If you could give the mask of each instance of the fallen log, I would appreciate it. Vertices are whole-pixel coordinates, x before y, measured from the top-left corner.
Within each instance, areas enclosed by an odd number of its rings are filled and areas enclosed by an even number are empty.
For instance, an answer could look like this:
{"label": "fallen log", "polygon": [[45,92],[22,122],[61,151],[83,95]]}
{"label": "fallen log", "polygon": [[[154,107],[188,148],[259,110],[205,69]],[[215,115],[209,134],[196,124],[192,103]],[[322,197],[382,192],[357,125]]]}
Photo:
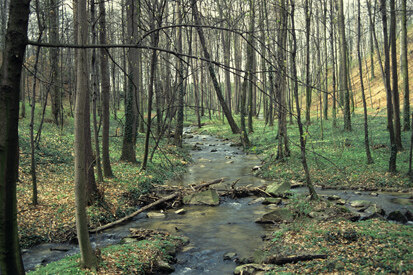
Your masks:
{"label": "fallen log", "polygon": [[[149,204],[130,214],[120,219],[102,226],[89,230],[90,233],[97,233],[106,229],[110,228],[114,226],[122,223],[147,210],[153,207],[162,203],[173,199],[177,197],[183,193],[179,191],[165,197],[159,199],[154,202]],[[201,184],[192,188],[196,191],[208,186],[219,183],[223,181],[223,179],[219,179],[211,182]]]}
{"label": "fallen log", "polygon": [[320,254],[322,255],[310,255],[292,256],[288,256],[284,257],[274,256],[268,257],[264,262],[264,263],[269,264],[283,265],[289,263],[296,263],[300,261],[308,261],[316,259],[326,259],[327,257],[327,255],[326,255]]}

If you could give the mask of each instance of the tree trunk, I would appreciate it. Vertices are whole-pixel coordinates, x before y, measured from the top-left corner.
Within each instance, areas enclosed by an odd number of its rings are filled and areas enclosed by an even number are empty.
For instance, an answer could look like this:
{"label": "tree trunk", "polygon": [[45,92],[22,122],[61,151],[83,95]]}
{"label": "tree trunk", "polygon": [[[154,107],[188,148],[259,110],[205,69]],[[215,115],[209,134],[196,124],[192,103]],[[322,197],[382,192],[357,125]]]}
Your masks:
{"label": "tree trunk", "polygon": [[[79,243],[81,258],[81,266],[89,268],[95,268],[97,264],[96,258],[92,249],[89,238],[86,208],[87,199],[85,191],[88,180],[88,165],[87,138],[88,140],[87,129],[89,126],[86,122],[89,115],[87,100],[89,96],[88,89],[89,91],[88,76],[89,76],[88,67],[87,49],[77,49],[76,57],[77,59],[77,93],[75,111],[75,140],[74,144],[75,158],[75,185],[76,219],[77,236]],[[87,44],[88,26],[86,7],[86,0],[79,0],[77,8],[78,30],[78,42],[81,44]]]}
{"label": "tree trunk", "polygon": [[310,43],[311,21],[311,16],[312,10],[311,5],[312,1],[310,0],[305,0],[304,8],[305,16],[306,28],[305,26],[306,44],[306,63],[305,67],[306,73],[306,123],[309,124],[311,123],[311,117],[310,115],[311,109],[312,93],[310,71],[311,66],[310,63]]}
{"label": "tree trunk", "polygon": [[[184,65],[181,57],[177,57],[177,65],[178,71],[177,69],[178,79],[178,106],[176,127],[175,134],[174,139],[175,137],[175,144],[180,147],[182,147],[183,124],[184,118],[184,69],[183,67]],[[182,51],[182,42],[183,44],[182,35],[182,28],[177,28],[177,50],[180,54]],[[177,8],[178,24],[182,24],[182,10],[181,1],[177,1]]]}
{"label": "tree trunk", "polygon": [[[110,115],[109,103],[110,99],[110,80],[108,64],[108,56],[107,49],[102,48],[100,51],[100,66],[101,82],[102,104],[102,160],[104,176],[107,177],[113,177],[113,173],[111,167],[110,161],[109,146],[109,137]],[[100,0],[99,5],[99,10],[100,14],[99,18],[100,34],[100,44],[106,44],[106,17],[105,2]]]}
{"label": "tree trunk", "polygon": [[396,172],[397,148],[393,123],[393,114],[392,93],[390,85],[390,57],[388,39],[387,25],[387,21],[386,0],[380,0],[381,7],[383,31],[384,47],[385,62],[384,73],[384,82],[386,90],[387,106],[387,118],[388,128],[390,139],[390,147],[389,172]]}
{"label": "tree trunk", "polygon": [[[214,68],[212,63],[208,62],[208,67],[211,79],[216,92],[217,97],[229,124],[233,134],[240,133],[240,131],[226,103],[224,98],[216,76]],[[197,31],[199,36],[200,42],[203,49],[205,59],[211,60],[209,52],[206,45],[206,41],[204,35],[200,18],[196,2],[196,0],[191,0],[191,4],[192,8]]]}
{"label": "tree trunk", "polygon": [[403,150],[402,142],[401,137],[401,132],[400,109],[400,104],[398,84],[398,74],[396,40],[396,19],[395,0],[390,0],[390,16],[391,14],[390,22],[390,39],[391,55],[392,63],[391,61],[392,71],[392,90],[394,113],[394,122],[395,140],[398,151]]}
{"label": "tree trunk", "polygon": [[310,193],[311,199],[318,199],[318,196],[312,184],[307,162],[306,155],[306,143],[304,134],[303,125],[301,119],[301,111],[299,103],[298,88],[298,82],[296,64],[297,41],[295,31],[295,17],[294,19],[295,4],[293,0],[291,3],[291,23],[293,43],[293,48],[291,53],[291,57],[293,69],[293,73],[292,77],[295,81],[294,90],[294,95],[296,103],[297,119],[297,123],[299,128],[300,138],[301,159],[306,178],[306,183]]}
{"label": "tree trunk", "polygon": [[[52,112],[53,119],[56,125],[62,125],[64,121],[61,121],[61,97],[60,84],[58,83],[59,75],[59,48],[50,48],[49,51],[51,75],[50,81],[52,86],[51,98]],[[49,14],[49,29],[50,43],[55,44],[59,43],[59,16],[58,1],[54,0],[49,0],[50,9]]]}
{"label": "tree trunk", "polygon": [[401,30],[402,30],[400,42],[401,44],[400,48],[401,50],[401,76],[403,84],[404,99],[403,118],[403,130],[406,131],[410,130],[410,106],[409,83],[408,66],[407,43],[407,13],[406,4],[407,0],[401,0],[402,7],[401,8]]}
{"label": "tree trunk", "polygon": [[[137,49],[130,48],[128,52],[128,63],[129,73],[126,97],[125,98],[126,103],[125,108],[125,122],[122,149],[120,160],[129,162],[136,163],[136,149],[137,121],[136,91],[137,79],[136,64],[138,60]],[[127,25],[128,39],[129,43],[134,43],[137,35],[136,16],[136,11],[135,1],[131,0],[127,0],[127,16],[128,20]]]}
{"label": "tree trunk", "polygon": [[18,122],[19,116],[19,107],[20,83],[23,62],[27,40],[27,30],[30,7],[30,0],[11,0],[9,12],[9,17],[5,40],[3,59],[0,71],[0,130],[0,170],[0,272],[3,274],[25,274],[21,256],[18,236],[17,219],[17,209],[16,186],[18,178],[19,154]]}
{"label": "tree trunk", "polygon": [[345,32],[345,22],[344,13],[343,0],[338,0],[338,28],[340,44],[340,88],[344,93],[344,131],[352,131],[351,123],[350,100],[350,93],[348,83],[349,85],[348,74],[348,68],[347,57],[348,53],[347,48],[347,44]]}
{"label": "tree trunk", "polygon": [[374,162],[371,155],[369,141],[368,120],[367,107],[365,94],[364,87],[363,77],[362,64],[362,58],[360,50],[361,30],[360,4],[360,2],[358,2],[358,20],[357,31],[358,29],[357,36],[357,50],[359,70],[360,82],[362,97],[364,116],[364,130],[365,134],[364,139],[365,148],[367,161],[367,164],[370,164],[375,163]]}

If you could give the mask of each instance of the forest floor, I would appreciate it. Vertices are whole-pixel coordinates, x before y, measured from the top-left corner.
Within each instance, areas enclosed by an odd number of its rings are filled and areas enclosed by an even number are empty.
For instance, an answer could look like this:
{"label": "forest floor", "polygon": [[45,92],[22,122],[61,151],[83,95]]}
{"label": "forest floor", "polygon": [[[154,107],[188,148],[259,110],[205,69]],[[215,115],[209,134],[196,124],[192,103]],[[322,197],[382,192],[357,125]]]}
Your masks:
{"label": "forest floor", "polygon": [[[38,205],[32,205],[32,181],[30,165],[30,145],[29,118],[20,119],[20,155],[19,180],[17,188],[18,206],[18,222],[21,246],[25,248],[44,242],[62,242],[75,239],[75,205],[74,188],[73,121],[68,117],[62,130],[46,118],[43,128],[39,146],[36,150],[38,197]],[[160,145],[163,150],[157,150],[146,171],[141,171],[139,159],[142,160],[144,139],[143,134],[139,134],[137,142],[136,155],[138,163],[134,164],[119,161],[122,143],[122,136],[111,136],[110,141],[110,149],[112,169],[115,177],[105,179],[104,183],[98,184],[98,188],[104,195],[104,199],[107,205],[103,207],[98,203],[87,208],[91,229],[118,219],[135,211],[140,206],[139,195],[150,191],[153,185],[161,183],[165,180],[182,174],[189,159],[189,155],[183,150],[169,144],[164,139]],[[116,125],[111,125],[111,134],[120,131]]]}

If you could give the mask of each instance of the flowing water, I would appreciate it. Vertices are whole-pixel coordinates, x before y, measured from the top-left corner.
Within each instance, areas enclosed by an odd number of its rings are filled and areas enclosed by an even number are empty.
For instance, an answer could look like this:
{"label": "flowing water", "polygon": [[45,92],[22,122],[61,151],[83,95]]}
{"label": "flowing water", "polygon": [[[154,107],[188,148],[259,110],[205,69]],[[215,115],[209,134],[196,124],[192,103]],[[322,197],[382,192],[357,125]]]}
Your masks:
{"label": "flowing water", "polygon": [[[145,214],[140,214],[131,221],[125,224],[91,236],[92,246],[103,246],[119,243],[121,239],[129,235],[129,228],[134,227],[163,230],[187,236],[190,240],[190,244],[178,255],[174,274],[232,274],[236,264],[231,261],[223,261],[223,255],[228,252],[236,252],[239,258],[252,256],[254,250],[262,244],[261,236],[265,234],[270,229],[253,222],[268,211],[263,204],[248,204],[253,198],[247,198],[234,200],[221,198],[220,206],[211,207],[205,206],[185,206],[186,213],[182,215],[175,214],[173,210],[166,211],[165,219],[148,219]],[[224,182],[213,187],[219,190],[226,190],[234,181],[239,180],[237,187],[246,185],[259,186],[268,182],[253,176],[252,168],[260,164],[260,160],[254,155],[248,155],[244,153],[237,147],[232,146],[228,141],[223,141],[207,135],[193,135],[186,139],[186,144],[192,147],[191,154],[193,161],[188,170],[181,178],[167,183],[173,185],[180,185],[197,184],[223,178]],[[23,255],[26,270],[32,269],[39,265],[60,259],[67,255],[78,253],[77,245],[71,244],[42,244],[26,251]],[[387,211],[405,208],[413,212],[412,203],[408,196],[397,194],[381,194],[377,197],[370,196],[366,191],[356,195],[353,191],[317,190],[322,194],[336,194],[347,200],[366,199],[378,204]],[[298,188],[294,190],[301,193],[307,190]]]}

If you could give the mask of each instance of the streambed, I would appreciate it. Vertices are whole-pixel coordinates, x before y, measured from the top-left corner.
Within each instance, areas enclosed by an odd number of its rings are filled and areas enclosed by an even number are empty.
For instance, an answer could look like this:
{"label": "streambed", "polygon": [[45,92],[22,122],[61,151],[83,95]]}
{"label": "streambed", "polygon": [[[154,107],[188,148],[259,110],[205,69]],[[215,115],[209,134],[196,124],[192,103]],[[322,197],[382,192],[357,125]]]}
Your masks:
{"label": "streambed", "polygon": [[[246,198],[234,200],[224,198],[219,205],[214,207],[204,206],[185,206],[186,213],[182,215],[175,214],[173,210],[166,211],[165,219],[148,219],[144,213],[140,214],[131,221],[125,224],[91,236],[92,245],[103,247],[109,245],[119,243],[121,239],[129,235],[129,228],[133,227],[163,230],[187,236],[190,240],[190,244],[178,255],[174,274],[232,274],[236,264],[232,261],[223,261],[224,253],[231,252],[237,253],[238,258],[248,257],[252,255],[254,250],[262,244],[261,236],[266,234],[271,228],[253,222],[269,210],[262,204],[248,204],[253,198]],[[191,148],[191,155],[194,161],[188,168],[187,172],[179,179],[172,180],[167,184],[176,185],[185,185],[210,181],[220,178],[224,178],[224,182],[213,186],[219,190],[226,190],[234,181],[239,180],[236,186],[260,186],[270,182],[253,176],[252,167],[260,164],[260,160],[254,155],[245,154],[237,146],[232,146],[228,141],[224,141],[208,135],[192,135],[187,128],[185,143]],[[381,193],[377,196],[371,196],[368,192],[354,193],[354,191],[332,190],[318,190],[319,194],[332,195],[338,195],[348,202],[361,199],[369,200],[381,206],[386,212],[400,210],[404,208],[413,212],[411,201],[407,194],[389,194]],[[79,252],[76,244],[42,244],[24,252],[23,257],[26,270],[33,270],[36,266],[60,259]],[[306,192],[306,188],[297,188],[294,192]]]}

